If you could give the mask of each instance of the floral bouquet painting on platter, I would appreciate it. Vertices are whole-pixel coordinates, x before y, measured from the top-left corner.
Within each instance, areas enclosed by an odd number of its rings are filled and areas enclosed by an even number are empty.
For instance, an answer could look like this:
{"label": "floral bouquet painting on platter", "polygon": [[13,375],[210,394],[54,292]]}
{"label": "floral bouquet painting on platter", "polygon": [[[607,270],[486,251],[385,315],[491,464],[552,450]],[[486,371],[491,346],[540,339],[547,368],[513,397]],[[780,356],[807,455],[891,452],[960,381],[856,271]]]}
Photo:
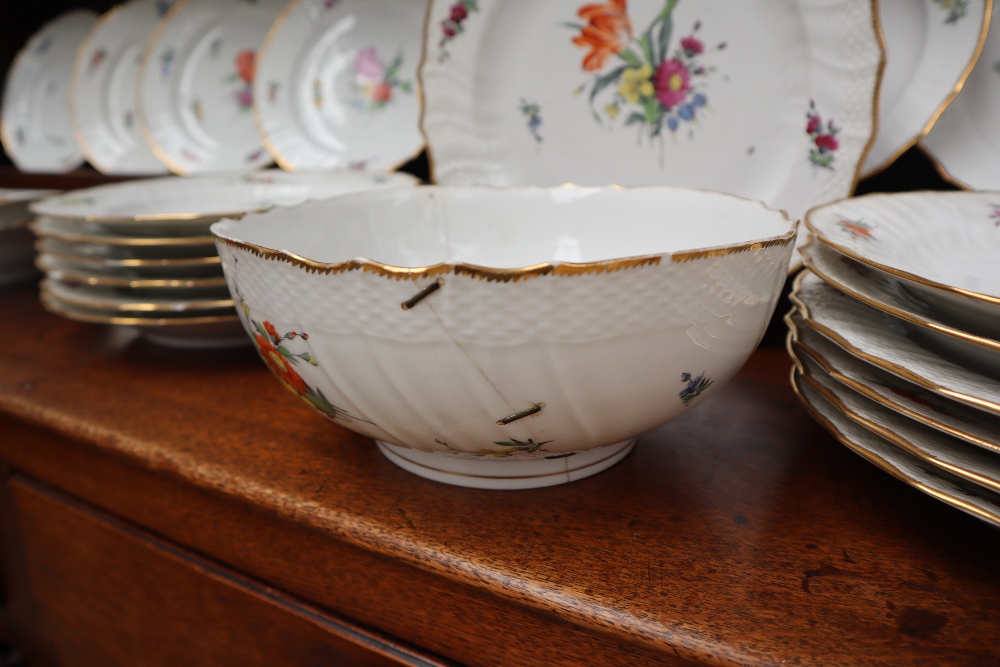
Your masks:
{"label": "floral bouquet painting on platter", "polygon": [[[700,21],[695,22],[689,33],[674,42],[673,12],[679,0],[668,0],[642,34],[635,33],[626,0],[610,0],[604,3],[586,4],[579,8],[577,15],[583,22],[570,22],[565,25],[577,32],[571,43],[588,51],[582,61],[582,69],[593,77],[575,90],[577,94],[587,93],[592,115],[601,124],[613,124],[621,116],[625,126],[636,126],[650,139],[662,137],[665,129],[675,134],[683,125],[692,124],[708,105],[707,81],[716,68],[703,62],[707,47],[698,35],[702,27]],[[724,41],[713,48],[717,51],[726,47]]]}

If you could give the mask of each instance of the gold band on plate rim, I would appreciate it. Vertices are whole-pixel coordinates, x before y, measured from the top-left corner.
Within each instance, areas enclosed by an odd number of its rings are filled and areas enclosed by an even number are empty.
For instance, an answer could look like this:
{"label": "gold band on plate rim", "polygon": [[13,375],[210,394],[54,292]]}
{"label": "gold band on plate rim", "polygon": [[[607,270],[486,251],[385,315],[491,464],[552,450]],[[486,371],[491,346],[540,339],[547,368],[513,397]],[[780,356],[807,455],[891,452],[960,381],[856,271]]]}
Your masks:
{"label": "gold band on plate rim", "polygon": [[104,258],[55,252],[42,247],[41,242],[36,242],[35,248],[40,254],[50,255],[55,258],[74,263],[94,264],[112,268],[172,267],[221,265],[221,257],[217,256],[182,258],[156,259],[140,258]]}
{"label": "gold band on plate rim", "polygon": [[86,243],[98,245],[137,246],[184,246],[215,245],[213,236],[193,237],[168,237],[164,238],[144,237],[109,236],[95,236],[84,234],[67,233],[60,230],[49,230],[41,229],[37,219],[30,223],[29,227],[35,235],[41,238],[53,238],[63,241],[77,243]]}
{"label": "gold band on plate rim", "polygon": [[96,169],[102,173],[107,174],[113,173],[113,170],[99,160],[86,141],[78,121],[75,99],[76,90],[79,83],[79,72],[76,66],[76,61],[85,62],[86,53],[90,48],[96,31],[121,11],[124,5],[115,5],[98,17],[78,47],[71,70],[71,75],[67,93],[67,102],[72,135],[83,157]]}
{"label": "gold band on plate rim", "polygon": [[938,421],[928,416],[923,415],[893,401],[855,380],[838,370],[818,352],[799,340],[798,330],[791,318],[790,313],[784,318],[790,329],[786,342],[786,346],[793,359],[798,360],[797,350],[807,355],[836,380],[886,408],[906,416],[914,420],[975,445],[994,452],[1000,453],[1000,445],[980,438]]}
{"label": "gold band on plate rim", "polygon": [[[857,197],[847,197],[814,207],[805,213],[803,220],[808,231],[819,241],[840,253],[867,265],[900,278],[940,290],[957,294],[995,305],[1000,305],[1000,298],[944,284],[898,269],[879,263],[849,249],[829,239],[813,225],[811,217],[821,209],[831,208],[848,200],[858,201],[870,198],[892,197],[894,193],[875,192]],[[906,191],[905,195],[924,195],[941,194],[940,191],[922,190]]]}
{"label": "gold band on plate rim", "polygon": [[868,305],[901,319],[926,328],[990,350],[1000,352],[1000,341],[968,333],[941,323],[928,320],[865,296],[843,285],[816,268],[808,249],[816,241],[814,236],[808,243],[799,249],[806,267],[825,282],[846,294]]}
{"label": "gold band on plate rim", "polygon": [[797,380],[797,369],[794,365],[791,369],[791,385],[794,392],[809,414],[835,438],[842,444],[852,451],[884,471],[903,482],[942,502],[965,511],[994,525],[1000,525],[1000,514],[993,514],[960,498],[946,494],[908,476],[889,462],[859,445],[855,444],[813,406],[800,390]]}
{"label": "gold band on plate rim", "polygon": [[89,323],[147,327],[184,326],[223,323],[234,323],[239,322],[238,314],[177,318],[149,318],[106,316],[89,313],[81,312],[72,308],[64,308],[57,298],[44,291],[40,295],[43,306],[52,313],[75,320]]}
{"label": "gold band on plate rim", "polygon": [[40,255],[35,260],[36,267],[47,275],[61,282],[69,282],[95,286],[125,287],[132,288],[194,288],[223,287],[227,285],[224,276],[212,277],[161,278],[133,278],[108,275],[99,275],[75,272],[71,269],[55,268],[45,265]]}
{"label": "gold band on plate rim", "polygon": [[[862,178],[868,178],[880,173],[889,167],[905,152],[914,146],[920,144],[921,140],[928,135],[942,114],[963,89],[965,83],[978,61],[986,42],[991,22],[992,8],[992,0],[983,0],[984,8],[983,22],[978,39],[976,47],[970,60],[966,65],[948,96],[943,100],[920,131],[909,140],[898,148],[885,160],[868,171],[863,173]],[[876,8],[876,27],[883,45],[885,45],[884,35],[879,8],[879,3],[887,0],[874,0]],[[941,173],[942,169],[935,159],[931,156],[932,161]],[[946,180],[953,180],[942,173]],[[951,181],[955,184],[959,185],[956,181]],[[929,152],[924,148],[925,153]]]}
{"label": "gold band on plate rim", "polygon": [[214,310],[229,308],[235,308],[235,302],[231,299],[211,299],[180,301],[173,303],[155,303],[138,301],[125,303],[116,303],[96,299],[74,298],[69,298],[54,294],[47,283],[50,279],[46,279],[41,282],[41,291],[49,297],[72,307],[121,312],[180,312]]}
{"label": "gold band on plate rim", "polygon": [[912,382],[924,388],[966,404],[1000,415],[1000,404],[944,387],[915,373],[907,368],[865,352],[853,346],[841,336],[832,330],[812,320],[807,304],[801,300],[799,294],[802,282],[808,271],[803,271],[795,278],[789,298],[796,307],[807,325],[825,336],[851,354],[878,367]]}
{"label": "gold band on plate rim", "polygon": [[967,481],[983,486],[996,493],[1000,493],[1000,481],[985,476],[976,472],[939,459],[917,447],[910,441],[856,412],[843,403],[841,399],[817,380],[813,378],[806,368],[790,349],[801,377],[807,382],[837,409],[841,413],[859,425],[879,436],[894,445],[929,464],[944,470]]}

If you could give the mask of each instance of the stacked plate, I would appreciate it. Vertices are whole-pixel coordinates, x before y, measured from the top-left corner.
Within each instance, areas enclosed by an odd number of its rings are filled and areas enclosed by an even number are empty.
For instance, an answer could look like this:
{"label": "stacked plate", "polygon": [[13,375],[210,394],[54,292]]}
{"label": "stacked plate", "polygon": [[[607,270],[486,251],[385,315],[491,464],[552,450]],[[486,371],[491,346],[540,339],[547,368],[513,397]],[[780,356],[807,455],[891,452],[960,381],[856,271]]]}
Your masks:
{"label": "stacked plate", "polygon": [[221,261],[207,227],[224,217],[238,217],[248,212],[373,188],[414,185],[416,180],[404,174],[389,175],[359,171],[293,174],[268,171],[251,174],[188,178],[171,177],[103,186],[52,197],[33,204],[30,209],[39,217],[30,225],[39,239],[37,265],[47,274],[42,284],[42,301],[50,311],[81,321],[136,327],[150,340],[171,347],[216,348],[247,344],[222,272]]}
{"label": "stacked plate", "polygon": [[792,296],[795,307],[786,319],[790,325],[789,348],[796,362],[792,378],[800,397],[816,418],[848,447],[909,484],[1000,528],[1000,261],[1000,193],[916,193],[876,195],[846,200],[810,211],[806,223],[814,238],[801,252],[808,269],[797,278]]}
{"label": "stacked plate", "polygon": [[34,256],[34,236],[26,226],[32,216],[27,209],[30,202],[56,193],[52,190],[22,189],[0,189],[0,286],[11,284],[32,278],[38,273],[33,264]]}

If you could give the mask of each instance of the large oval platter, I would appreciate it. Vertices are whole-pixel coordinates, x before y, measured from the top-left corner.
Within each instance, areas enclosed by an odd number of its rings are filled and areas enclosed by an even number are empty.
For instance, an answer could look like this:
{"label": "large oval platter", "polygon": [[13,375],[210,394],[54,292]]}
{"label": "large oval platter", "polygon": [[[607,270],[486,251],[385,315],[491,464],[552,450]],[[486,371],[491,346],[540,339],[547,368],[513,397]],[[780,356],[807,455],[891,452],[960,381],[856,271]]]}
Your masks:
{"label": "large oval platter", "polygon": [[428,140],[436,181],[447,184],[552,185],[564,183],[640,185],[667,184],[719,190],[758,199],[800,217],[809,207],[850,194],[873,134],[876,94],[883,58],[872,3],[867,0],[750,0],[734,3],[730,0],[618,0],[589,4],[574,0],[434,0],[428,13],[425,61],[421,70],[425,106],[422,125]]}

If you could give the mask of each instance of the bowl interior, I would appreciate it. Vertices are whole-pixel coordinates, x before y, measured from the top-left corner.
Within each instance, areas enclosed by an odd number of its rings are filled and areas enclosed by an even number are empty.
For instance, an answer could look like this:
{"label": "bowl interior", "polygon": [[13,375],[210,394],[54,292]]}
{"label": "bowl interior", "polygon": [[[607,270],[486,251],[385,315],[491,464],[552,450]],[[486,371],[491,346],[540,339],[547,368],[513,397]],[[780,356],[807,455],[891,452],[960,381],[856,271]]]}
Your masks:
{"label": "bowl interior", "polygon": [[240,221],[224,221],[212,227],[217,234],[273,250],[283,250],[317,262],[333,263],[362,258],[409,269],[446,262],[459,262],[494,268],[516,268],[550,262],[590,262],[751,242],[780,236],[791,230],[794,224],[780,211],[769,209],[759,203],[717,193],[661,187],[624,189],[615,187],[591,188],[566,186],[558,188],[517,188],[513,189],[428,187],[356,194],[248,216]]}

